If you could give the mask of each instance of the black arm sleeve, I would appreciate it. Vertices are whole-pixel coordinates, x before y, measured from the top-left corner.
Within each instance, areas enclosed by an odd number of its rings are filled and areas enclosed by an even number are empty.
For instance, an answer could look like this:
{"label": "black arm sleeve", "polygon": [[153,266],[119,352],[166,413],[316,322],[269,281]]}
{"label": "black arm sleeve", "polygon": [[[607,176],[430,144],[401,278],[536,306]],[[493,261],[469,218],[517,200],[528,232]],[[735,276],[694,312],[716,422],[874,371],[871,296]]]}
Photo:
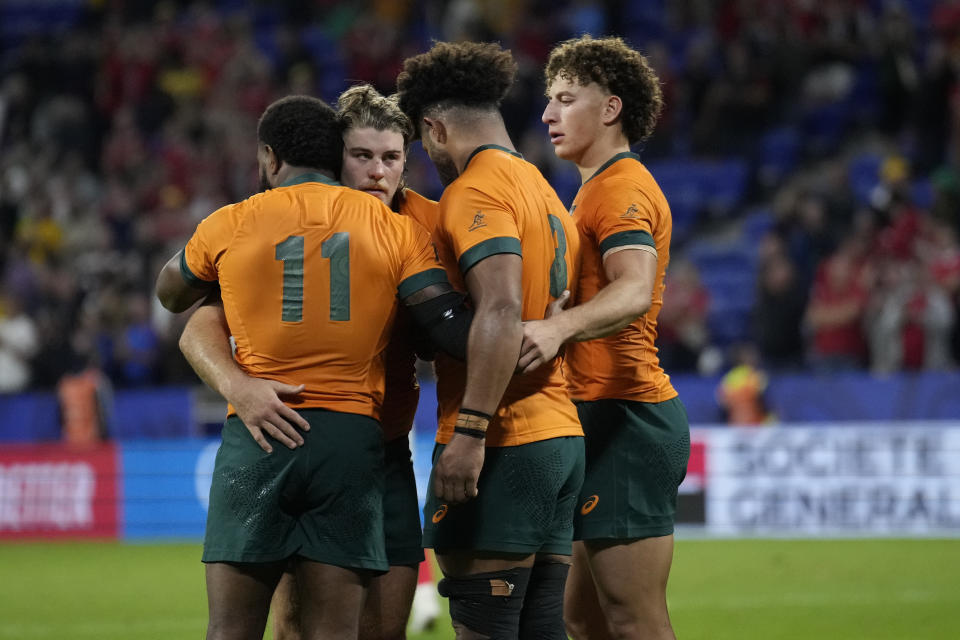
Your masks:
{"label": "black arm sleeve", "polygon": [[465,296],[458,292],[450,291],[418,304],[407,307],[419,327],[425,330],[432,344],[452,357],[461,361],[466,361],[467,344],[470,328],[475,312],[465,304]]}

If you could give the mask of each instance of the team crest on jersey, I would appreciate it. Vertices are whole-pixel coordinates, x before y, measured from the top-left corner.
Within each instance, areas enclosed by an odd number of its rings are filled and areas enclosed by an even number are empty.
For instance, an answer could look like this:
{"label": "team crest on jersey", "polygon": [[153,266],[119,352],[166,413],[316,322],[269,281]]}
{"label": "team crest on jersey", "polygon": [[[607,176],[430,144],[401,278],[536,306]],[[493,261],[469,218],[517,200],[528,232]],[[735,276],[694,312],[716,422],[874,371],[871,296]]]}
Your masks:
{"label": "team crest on jersey", "polygon": [[468,228],[468,231],[473,231],[479,228],[487,226],[484,220],[485,214],[478,210],[475,215],[471,224]]}
{"label": "team crest on jersey", "polygon": [[636,204],[632,203],[628,208],[625,213],[620,216],[620,218],[625,219],[634,219],[639,217],[639,210]]}

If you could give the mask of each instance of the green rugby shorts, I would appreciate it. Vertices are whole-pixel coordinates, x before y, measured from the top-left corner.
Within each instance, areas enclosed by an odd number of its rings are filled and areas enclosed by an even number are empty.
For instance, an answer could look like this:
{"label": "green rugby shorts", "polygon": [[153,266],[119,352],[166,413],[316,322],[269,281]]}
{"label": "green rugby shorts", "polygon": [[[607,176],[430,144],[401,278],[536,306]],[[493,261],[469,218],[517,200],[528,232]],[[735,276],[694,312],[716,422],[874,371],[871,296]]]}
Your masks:
{"label": "green rugby shorts", "polygon": [[669,535],[673,533],[676,513],[678,488],[685,475],[690,452],[689,425],[685,409],[679,397],[659,403],[645,403],[627,400],[607,399],[575,403],[585,434],[586,472],[574,516],[575,540],[630,540]]}
{"label": "green rugby shorts", "polygon": [[294,556],[346,568],[386,571],[388,567],[384,543],[383,512],[384,479],[382,434],[378,422],[369,417],[320,409],[307,409],[298,411],[312,426],[304,435],[305,445],[292,450],[276,443],[271,454],[262,450],[236,415],[226,420],[213,472],[203,556],[203,562],[277,562]]}

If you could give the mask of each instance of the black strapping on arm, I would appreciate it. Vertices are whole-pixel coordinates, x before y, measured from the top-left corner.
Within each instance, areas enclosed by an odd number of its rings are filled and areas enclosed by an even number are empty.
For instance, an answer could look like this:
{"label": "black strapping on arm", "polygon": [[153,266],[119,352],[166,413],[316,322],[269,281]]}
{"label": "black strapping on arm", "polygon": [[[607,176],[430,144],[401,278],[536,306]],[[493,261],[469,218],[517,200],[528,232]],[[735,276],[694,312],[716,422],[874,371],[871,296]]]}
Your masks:
{"label": "black strapping on arm", "polygon": [[407,308],[419,326],[427,332],[432,343],[438,348],[457,360],[465,361],[470,327],[475,312],[465,304],[465,295],[455,291],[449,291],[417,304],[409,305]]}

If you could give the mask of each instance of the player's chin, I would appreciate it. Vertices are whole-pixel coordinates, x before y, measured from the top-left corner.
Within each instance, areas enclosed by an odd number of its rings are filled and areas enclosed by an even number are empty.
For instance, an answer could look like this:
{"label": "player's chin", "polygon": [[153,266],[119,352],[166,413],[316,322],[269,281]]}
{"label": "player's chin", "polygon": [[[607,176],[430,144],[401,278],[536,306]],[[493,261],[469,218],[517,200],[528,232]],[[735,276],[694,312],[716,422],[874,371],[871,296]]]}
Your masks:
{"label": "player's chin", "polygon": [[565,160],[573,160],[575,156],[573,151],[569,145],[565,145],[562,141],[560,142],[555,142],[553,146],[555,154],[558,158]]}

